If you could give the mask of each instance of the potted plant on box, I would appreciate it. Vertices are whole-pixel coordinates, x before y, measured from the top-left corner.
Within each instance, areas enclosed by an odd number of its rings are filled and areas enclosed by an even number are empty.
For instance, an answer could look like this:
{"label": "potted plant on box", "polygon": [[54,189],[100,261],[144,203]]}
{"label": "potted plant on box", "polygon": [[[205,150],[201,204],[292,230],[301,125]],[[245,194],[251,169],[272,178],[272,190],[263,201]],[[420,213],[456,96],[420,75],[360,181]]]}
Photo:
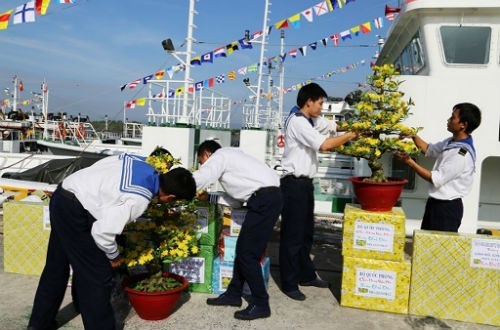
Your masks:
{"label": "potted plant on box", "polygon": [[359,101],[355,106],[354,112],[348,120],[339,123],[339,129],[359,132],[358,138],[336,149],[337,152],[359,158],[367,159],[371,173],[371,177],[354,177],[350,178],[357,199],[363,209],[374,211],[390,211],[399,197],[403,186],[408,180],[386,177],[381,158],[384,153],[402,151],[410,155],[417,155],[419,151],[411,139],[400,139],[401,136],[416,134],[418,129],[405,126],[402,121],[409,116],[410,106],[414,104],[411,99],[407,101],[403,100],[404,95],[399,89],[401,82],[396,78],[399,74],[393,65],[374,66],[372,75],[367,78],[368,89],[359,95]]}
{"label": "potted plant on box", "polygon": [[131,273],[138,272],[125,280],[123,285],[133,307],[141,318],[149,320],[158,320],[168,317],[175,306],[183,291],[188,285],[187,278],[168,272],[168,265],[187,257],[197,255],[199,251],[196,229],[196,217],[193,205],[184,206],[181,212],[177,211],[179,206],[174,207],[153,203],[145,214],[150,220],[139,221],[127,225],[124,231],[124,241],[120,249],[126,265]]}

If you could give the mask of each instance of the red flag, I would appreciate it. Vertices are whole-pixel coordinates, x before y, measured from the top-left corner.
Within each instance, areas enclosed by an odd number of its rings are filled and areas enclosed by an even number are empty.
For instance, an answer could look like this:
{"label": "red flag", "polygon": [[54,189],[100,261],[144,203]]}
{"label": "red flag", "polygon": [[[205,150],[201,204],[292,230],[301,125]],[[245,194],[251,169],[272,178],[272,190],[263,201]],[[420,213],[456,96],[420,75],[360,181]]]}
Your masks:
{"label": "red flag", "polygon": [[387,4],[385,7],[385,14],[387,17],[387,14],[392,13],[398,13],[400,12],[400,8],[389,7]]}
{"label": "red flag", "polygon": [[36,13],[39,15],[45,15],[48,7],[50,3],[50,0],[36,0],[35,5]]}
{"label": "red flag", "polygon": [[21,91],[22,92],[24,90],[22,81],[20,81],[18,87],[20,92]]}

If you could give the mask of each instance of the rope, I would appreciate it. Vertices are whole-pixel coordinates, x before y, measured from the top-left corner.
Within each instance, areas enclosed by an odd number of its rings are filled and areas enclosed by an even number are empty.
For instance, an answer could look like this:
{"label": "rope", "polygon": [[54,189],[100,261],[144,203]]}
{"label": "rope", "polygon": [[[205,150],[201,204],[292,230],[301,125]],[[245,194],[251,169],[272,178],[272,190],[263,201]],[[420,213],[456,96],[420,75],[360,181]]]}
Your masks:
{"label": "rope", "polygon": [[31,157],[33,157],[34,154],[30,154],[30,155],[10,165],[2,168],[0,168],[0,171],[6,169],[7,169],[20,163],[26,160]]}

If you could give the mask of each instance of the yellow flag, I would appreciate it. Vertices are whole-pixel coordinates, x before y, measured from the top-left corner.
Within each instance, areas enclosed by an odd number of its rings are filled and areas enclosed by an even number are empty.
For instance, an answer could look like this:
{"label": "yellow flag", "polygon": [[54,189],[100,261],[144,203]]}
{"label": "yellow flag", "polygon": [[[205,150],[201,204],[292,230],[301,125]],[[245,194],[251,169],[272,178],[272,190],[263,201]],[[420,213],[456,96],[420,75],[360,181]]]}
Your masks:
{"label": "yellow flag", "polygon": [[136,101],[136,105],[139,106],[144,106],[146,102],[146,98],[144,97],[142,98],[138,98]]}

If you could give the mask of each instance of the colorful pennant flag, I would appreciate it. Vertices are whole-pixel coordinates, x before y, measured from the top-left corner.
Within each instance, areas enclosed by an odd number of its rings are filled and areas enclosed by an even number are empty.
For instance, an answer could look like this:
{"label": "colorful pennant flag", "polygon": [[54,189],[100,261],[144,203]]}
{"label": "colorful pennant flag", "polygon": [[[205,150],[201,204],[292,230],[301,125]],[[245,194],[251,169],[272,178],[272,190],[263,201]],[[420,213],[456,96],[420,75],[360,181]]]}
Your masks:
{"label": "colorful pennant flag", "polygon": [[241,49],[251,49],[253,48],[252,44],[245,40],[245,38],[241,38],[243,39],[239,39],[238,41],[241,47]]}
{"label": "colorful pennant flag", "polygon": [[207,53],[203,55],[202,54],[201,61],[203,63],[207,63],[205,62],[213,63],[213,56],[214,56],[213,52],[208,52],[210,53]]}
{"label": "colorful pennant flag", "polygon": [[218,48],[213,51],[214,57],[224,57],[228,56],[226,54],[225,47],[220,47]]}
{"label": "colorful pennant flag", "polygon": [[247,71],[247,67],[241,67],[243,68],[239,68],[237,71],[238,74],[242,75],[246,75]]}
{"label": "colorful pennant flag", "polygon": [[159,70],[161,71],[157,71],[154,75],[157,80],[159,80],[163,79],[165,72],[165,70]]}
{"label": "colorful pennant flag", "polygon": [[217,84],[220,84],[225,82],[225,77],[222,73],[220,76],[219,74],[216,78],[216,80]]}
{"label": "colorful pennant flag", "polygon": [[59,0],[59,3],[62,4],[70,4],[74,3],[74,0]]}
{"label": "colorful pennant flag", "polygon": [[142,78],[142,80],[143,84],[147,84],[149,80],[153,79],[154,75],[152,74],[149,75]]}
{"label": "colorful pennant flag", "polygon": [[333,4],[334,8],[336,6],[338,6],[338,8],[342,8],[345,3],[346,5],[346,0],[333,0]]}
{"label": "colorful pennant flag", "polygon": [[288,20],[292,25],[295,29],[299,29],[301,25],[300,21],[301,15],[300,13],[296,13],[298,14],[293,15],[288,18]]}
{"label": "colorful pennant flag", "polygon": [[201,57],[199,56],[195,56],[197,57],[193,57],[190,62],[191,65],[201,65]]}
{"label": "colorful pennant flag", "polygon": [[136,104],[136,100],[132,100],[127,103],[126,104],[126,108],[131,108],[131,109],[135,108]]}
{"label": "colorful pennant flag", "polygon": [[382,17],[377,17],[379,18],[374,19],[374,23],[377,29],[381,29],[383,26],[383,21]]}
{"label": "colorful pennant flag", "polygon": [[141,80],[143,79],[138,79],[134,81],[133,81],[128,84],[127,84],[129,88],[130,89],[134,89],[140,82],[141,84]]}
{"label": "colorful pennant flag", "polygon": [[345,30],[345,31],[340,32],[340,36],[342,40],[343,41],[348,38],[351,39],[352,39],[352,38],[351,34],[349,30]]}
{"label": "colorful pennant flag", "polygon": [[289,27],[288,25],[288,21],[287,19],[279,21],[275,25],[276,29],[288,28]]}
{"label": "colorful pennant flag", "polygon": [[20,81],[18,85],[18,88],[21,93],[24,89],[24,86],[22,81]]}
{"label": "colorful pennant flag", "polygon": [[16,7],[14,14],[13,24],[20,24],[24,23],[35,22],[35,5],[34,1],[30,1],[21,6]]}
{"label": "colorful pennant flag", "polygon": [[301,51],[302,56],[306,56],[307,48],[307,46],[303,46],[299,48],[300,53]]}
{"label": "colorful pennant flag", "polygon": [[335,46],[338,46],[339,40],[339,34],[334,34],[330,36],[330,40],[331,39]]}
{"label": "colorful pennant flag", "polygon": [[203,82],[204,81],[198,81],[200,82],[196,82],[195,85],[195,91],[199,91],[200,90],[204,87]]}
{"label": "colorful pennant flag", "polygon": [[142,98],[140,98],[136,100],[136,105],[139,106],[144,106],[146,102],[146,98],[144,97]]}
{"label": "colorful pennant flag", "polygon": [[360,26],[358,25],[358,26],[353,27],[349,30],[356,36],[359,36],[360,30]]}
{"label": "colorful pennant flag", "polygon": [[314,50],[316,50],[317,46],[317,42],[312,42],[314,43],[310,43],[309,46]]}
{"label": "colorful pennant flag", "polygon": [[247,72],[256,72],[258,68],[258,64],[256,63],[254,64],[253,64],[247,67]]}
{"label": "colorful pennant flag", "polygon": [[204,86],[213,87],[214,83],[214,78],[212,77],[208,79],[203,81]]}
{"label": "colorful pennant flag", "polygon": [[361,29],[361,32],[365,34],[371,32],[371,24],[368,20],[368,22],[363,23],[360,25]]}
{"label": "colorful pennant flag", "polygon": [[294,50],[290,50],[289,53],[292,58],[296,58],[297,54],[297,49],[292,49]]}
{"label": "colorful pennant flag", "polygon": [[235,80],[236,79],[235,72],[236,71],[230,71],[227,73],[227,77],[231,80]]}
{"label": "colorful pennant flag", "polygon": [[0,14],[0,30],[2,30],[7,29],[10,17],[13,10],[10,10]]}
{"label": "colorful pennant flag", "polygon": [[305,10],[301,12],[301,13],[308,22],[313,22],[313,13],[312,8],[309,8]]}
{"label": "colorful pennant flag", "polygon": [[321,1],[321,2],[313,6],[314,11],[317,17],[325,14],[329,12],[327,1],[325,0],[326,1]]}
{"label": "colorful pennant flag", "polygon": [[230,55],[231,55],[234,51],[239,49],[238,47],[238,43],[239,42],[235,41],[230,44],[226,45],[227,54]]}
{"label": "colorful pennant flag", "polygon": [[37,0],[35,1],[36,13],[39,15],[45,15],[47,10],[50,3],[50,0]]}
{"label": "colorful pennant flag", "polygon": [[260,30],[252,34],[252,37],[249,39],[252,41],[257,39],[263,35],[262,30]]}

